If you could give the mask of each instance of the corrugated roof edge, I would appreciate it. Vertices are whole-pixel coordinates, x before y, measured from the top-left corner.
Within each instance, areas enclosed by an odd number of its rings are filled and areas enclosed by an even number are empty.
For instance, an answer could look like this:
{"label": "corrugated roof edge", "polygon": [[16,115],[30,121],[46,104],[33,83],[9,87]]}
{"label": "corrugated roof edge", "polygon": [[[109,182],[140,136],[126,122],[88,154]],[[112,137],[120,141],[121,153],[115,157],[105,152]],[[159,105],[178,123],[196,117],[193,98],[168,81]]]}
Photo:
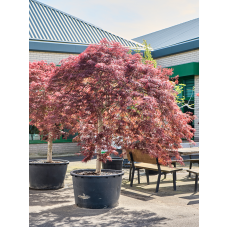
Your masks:
{"label": "corrugated roof edge", "polygon": [[74,16],[60,10],[46,4],[38,1],[36,0],[30,0],[32,1],[43,5],[57,11],[62,13],[66,15],[81,21],[87,24],[95,27],[109,33],[114,35],[118,37],[129,41],[138,45],[143,48],[145,46],[143,45],[142,44],[137,42],[130,39],[127,39],[123,37],[121,37],[112,33],[112,32],[105,30],[95,25],[81,19],[76,17],[77,16]]}
{"label": "corrugated roof edge", "polygon": [[194,19],[180,23],[166,28],[159,30],[146,34],[143,35],[138,37],[133,38],[131,39],[135,39],[143,37],[147,35],[149,35],[153,33],[159,32],[173,27],[186,23],[194,20],[198,19],[200,18],[196,18]]}

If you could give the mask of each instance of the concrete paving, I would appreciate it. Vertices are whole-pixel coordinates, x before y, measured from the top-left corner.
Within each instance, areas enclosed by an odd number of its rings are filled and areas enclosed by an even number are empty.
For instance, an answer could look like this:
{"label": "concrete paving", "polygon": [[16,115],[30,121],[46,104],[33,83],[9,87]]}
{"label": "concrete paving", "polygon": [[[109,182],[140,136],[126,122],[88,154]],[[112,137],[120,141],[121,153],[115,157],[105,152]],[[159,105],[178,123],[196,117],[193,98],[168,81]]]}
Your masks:
{"label": "concrete paving", "polygon": [[[70,159],[65,180],[65,184],[64,188],[57,190],[29,190],[30,198],[30,204],[29,208],[30,216],[29,223],[30,227],[199,227],[199,193],[194,194],[194,175],[190,179],[187,172],[183,170],[177,173],[177,190],[173,191],[172,175],[168,174],[166,179],[162,179],[160,185],[159,192],[155,194],[157,176],[150,176],[150,184],[147,185],[145,174],[143,170],[140,173],[142,183],[138,184],[136,171],[133,187],[130,187],[129,179],[129,169],[124,169],[125,173],[123,178],[120,197],[118,206],[114,208],[98,209],[86,209],[80,208],[75,205],[72,181],[70,171],[77,169],[95,168],[95,160],[92,160],[87,163],[83,163],[75,157]],[[186,163],[185,170],[190,166]],[[193,169],[197,167],[195,163]]]}

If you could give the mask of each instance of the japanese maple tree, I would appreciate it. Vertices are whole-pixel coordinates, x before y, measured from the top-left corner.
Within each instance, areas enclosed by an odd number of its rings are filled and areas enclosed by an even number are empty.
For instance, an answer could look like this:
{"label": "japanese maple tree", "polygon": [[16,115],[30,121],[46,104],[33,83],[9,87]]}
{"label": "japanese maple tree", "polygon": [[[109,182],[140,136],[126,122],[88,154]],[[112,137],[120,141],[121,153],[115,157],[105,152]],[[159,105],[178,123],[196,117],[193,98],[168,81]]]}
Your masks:
{"label": "japanese maple tree", "polygon": [[[182,160],[177,150],[182,142],[181,138],[185,138],[190,141],[193,136],[194,130],[188,123],[194,118],[187,114],[181,112],[175,100],[174,83],[169,81],[169,76],[172,75],[172,70],[158,67],[154,69],[154,65],[147,61],[143,64],[141,55],[137,53],[133,55],[127,52],[130,51],[117,42],[110,42],[104,39],[98,44],[91,44],[84,52],[77,56],[72,56],[64,60],[59,68],[57,68],[50,81],[49,88],[50,91],[59,91],[58,102],[65,107],[64,111],[69,123],[68,127],[71,133],[80,132],[75,138],[82,147],[81,153],[85,156],[83,161],[87,161],[97,154],[96,172],[101,173],[101,162],[111,159],[109,155],[113,153],[117,154],[115,147],[112,146],[112,142],[123,148],[136,149],[142,149],[143,153],[147,153],[154,157],[158,157],[159,162],[165,165],[170,164],[172,156],[175,156],[178,160]],[[101,150],[106,150],[106,154],[101,154]]]}
{"label": "japanese maple tree", "polygon": [[47,162],[52,162],[52,146],[53,140],[60,136],[62,133],[61,128],[61,124],[62,119],[61,112],[55,111],[60,109],[59,108],[55,98],[55,92],[47,92],[47,86],[51,76],[54,71],[55,67],[56,67],[54,63],[49,64],[44,61],[39,61],[37,62],[29,62],[29,113],[30,125],[33,125],[37,127],[39,131],[39,134],[43,136],[48,141]]}

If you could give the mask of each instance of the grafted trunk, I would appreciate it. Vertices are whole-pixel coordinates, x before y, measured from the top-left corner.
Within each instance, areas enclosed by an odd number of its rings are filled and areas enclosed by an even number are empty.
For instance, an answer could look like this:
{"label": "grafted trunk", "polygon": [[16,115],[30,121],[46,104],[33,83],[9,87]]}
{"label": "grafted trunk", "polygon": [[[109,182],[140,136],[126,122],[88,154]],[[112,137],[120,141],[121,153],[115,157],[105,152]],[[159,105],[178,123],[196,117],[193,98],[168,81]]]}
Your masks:
{"label": "grafted trunk", "polygon": [[[96,173],[101,173],[101,160],[100,162],[99,158],[101,154],[101,150],[98,150],[97,153],[98,153],[96,163]],[[102,117],[99,117],[98,122],[98,133],[100,133],[102,131],[103,123]]]}
{"label": "grafted trunk", "polygon": [[53,140],[51,136],[49,135],[48,141],[48,145],[47,158],[47,162],[50,162],[51,164],[52,160],[52,152]]}

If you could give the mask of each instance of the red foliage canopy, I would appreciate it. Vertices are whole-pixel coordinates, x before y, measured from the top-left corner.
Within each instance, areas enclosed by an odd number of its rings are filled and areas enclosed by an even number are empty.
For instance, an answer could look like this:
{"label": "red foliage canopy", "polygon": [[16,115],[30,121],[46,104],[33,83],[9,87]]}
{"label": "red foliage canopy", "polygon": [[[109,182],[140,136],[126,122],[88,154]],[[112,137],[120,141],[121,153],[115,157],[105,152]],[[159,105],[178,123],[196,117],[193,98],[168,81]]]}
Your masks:
{"label": "red foliage canopy", "polygon": [[31,120],[29,124],[37,127],[42,135],[46,136],[47,141],[49,136],[51,141],[56,138],[62,134],[60,127],[60,123],[62,122],[60,111],[58,116],[56,110],[58,109],[58,105],[55,101],[55,93],[47,91],[47,86],[50,79],[53,73],[55,68],[55,64],[53,63],[48,64],[47,62],[43,61],[36,62],[29,62],[29,116],[30,120]]}
{"label": "red foliage canopy", "polygon": [[[84,52],[77,56],[72,56],[64,60],[60,67],[56,68],[55,73],[50,81],[49,88],[50,91],[59,91],[57,98],[59,104],[63,107],[67,116],[71,133],[80,132],[76,139],[82,147],[82,154],[85,156],[84,161],[88,161],[96,154],[94,150],[107,150],[108,152],[100,156],[99,160],[104,161],[108,158],[109,154],[115,152],[112,142],[123,148],[132,148],[144,149],[144,153],[147,153],[154,157],[158,157],[160,163],[165,165],[171,161],[170,157],[174,156],[178,159],[181,159],[177,151],[180,146],[181,138],[185,138],[190,141],[193,136],[194,130],[188,123],[194,118],[187,114],[182,113],[175,101],[174,93],[174,83],[169,81],[169,76],[172,75],[172,70],[164,68],[154,68],[152,64],[147,63],[143,64],[140,54],[128,55],[128,49],[115,42],[110,42],[104,39],[98,44],[90,45]],[[102,119],[102,131],[98,134],[98,120]]]}

